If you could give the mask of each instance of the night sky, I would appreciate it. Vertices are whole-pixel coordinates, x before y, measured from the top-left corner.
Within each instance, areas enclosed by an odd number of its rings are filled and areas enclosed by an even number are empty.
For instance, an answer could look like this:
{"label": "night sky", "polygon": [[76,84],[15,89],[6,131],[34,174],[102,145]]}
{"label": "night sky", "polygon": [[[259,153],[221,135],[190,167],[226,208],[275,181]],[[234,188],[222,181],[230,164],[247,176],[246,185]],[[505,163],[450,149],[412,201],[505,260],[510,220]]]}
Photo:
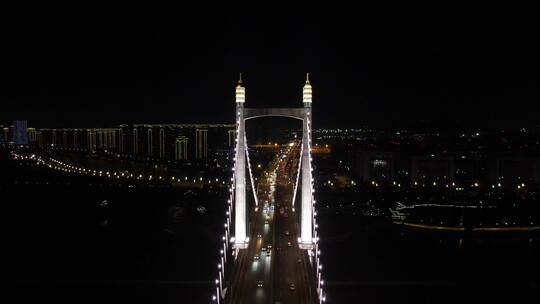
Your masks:
{"label": "night sky", "polygon": [[291,1],[282,3],[252,1],[248,4],[226,1],[218,5],[199,0],[200,4],[169,7],[135,6],[134,2],[122,7],[100,6],[51,8],[31,6],[5,9],[1,15],[2,62],[0,70],[0,125],[16,118],[29,120],[29,125],[39,127],[97,127],[131,123],[233,122],[234,88],[239,72],[244,74],[248,106],[301,106],[301,90],[306,72],[310,72],[314,91],[314,127],[351,126],[406,126],[425,121],[441,124],[475,126],[525,125],[540,124],[540,49],[538,45],[540,22],[538,7],[519,7],[508,5],[487,8],[461,7],[386,6],[382,7],[338,6],[334,1],[294,6]]}

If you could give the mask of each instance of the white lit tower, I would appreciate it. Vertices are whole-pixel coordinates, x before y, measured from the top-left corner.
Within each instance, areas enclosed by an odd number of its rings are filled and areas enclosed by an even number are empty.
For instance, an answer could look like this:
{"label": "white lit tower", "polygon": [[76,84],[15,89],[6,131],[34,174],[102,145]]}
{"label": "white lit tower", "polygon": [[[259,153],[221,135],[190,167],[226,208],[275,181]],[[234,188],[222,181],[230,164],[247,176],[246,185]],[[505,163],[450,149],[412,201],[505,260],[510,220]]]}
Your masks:
{"label": "white lit tower", "polygon": [[246,175],[245,169],[246,165],[245,142],[245,124],[244,117],[245,89],[243,85],[241,74],[236,88],[236,143],[235,154],[236,163],[234,167],[235,169],[235,195],[234,199],[235,205],[235,239],[234,243],[236,248],[246,248],[248,244],[248,240],[246,237],[247,232],[246,207]]}
{"label": "white lit tower", "polygon": [[311,249],[313,245],[313,210],[312,187],[311,156],[311,122],[312,92],[312,88],[309,79],[309,72],[306,75],[306,81],[303,90],[303,103],[305,111],[303,121],[302,151],[301,168],[302,173],[301,206],[301,230],[300,247],[304,249]]}

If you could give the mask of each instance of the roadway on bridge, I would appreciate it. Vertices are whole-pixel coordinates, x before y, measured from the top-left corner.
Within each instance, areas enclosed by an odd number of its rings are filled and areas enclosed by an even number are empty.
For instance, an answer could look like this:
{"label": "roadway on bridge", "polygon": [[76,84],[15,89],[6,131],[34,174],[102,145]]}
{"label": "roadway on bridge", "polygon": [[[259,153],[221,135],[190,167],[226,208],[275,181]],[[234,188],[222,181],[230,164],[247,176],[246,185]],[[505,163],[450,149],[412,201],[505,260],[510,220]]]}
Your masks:
{"label": "roadway on bridge", "polygon": [[[299,235],[296,216],[291,207],[297,162],[294,157],[298,158],[298,149],[289,146],[271,162],[259,178],[259,188],[258,197],[260,206],[257,211],[252,212],[250,227],[250,242],[248,248],[240,251],[235,265],[236,269],[231,280],[231,293],[228,303],[266,303],[270,304],[281,303],[313,303],[313,293],[310,275],[310,264],[306,251],[299,249],[296,241]],[[268,245],[273,246],[268,251]]]}

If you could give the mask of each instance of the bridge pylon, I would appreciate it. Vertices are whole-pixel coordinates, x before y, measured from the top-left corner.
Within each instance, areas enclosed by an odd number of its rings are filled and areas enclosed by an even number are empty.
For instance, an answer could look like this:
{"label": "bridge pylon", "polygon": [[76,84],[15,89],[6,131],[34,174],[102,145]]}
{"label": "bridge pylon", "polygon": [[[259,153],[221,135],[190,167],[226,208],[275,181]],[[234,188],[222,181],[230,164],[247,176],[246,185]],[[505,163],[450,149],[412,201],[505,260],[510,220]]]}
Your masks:
{"label": "bridge pylon", "polygon": [[238,249],[246,249],[249,241],[247,234],[246,193],[246,160],[245,125],[244,112],[245,92],[240,73],[240,77],[236,89],[236,137],[235,154],[234,177],[235,190],[234,197],[235,230],[234,241],[234,247]]}
{"label": "bridge pylon", "polygon": [[303,123],[301,161],[302,188],[301,189],[301,236],[299,240],[299,247],[303,249],[312,249],[314,244],[313,233],[313,182],[311,160],[311,134],[312,90],[309,80],[309,73],[306,76],[306,82],[303,89],[303,103],[305,111],[304,110]]}
{"label": "bridge pylon", "polygon": [[288,117],[302,120],[303,128],[303,135],[301,147],[301,166],[299,169],[301,172],[301,196],[300,237],[298,240],[300,248],[308,250],[313,248],[315,242],[314,235],[314,217],[313,183],[311,159],[311,144],[312,90],[308,73],[303,90],[303,107],[299,108],[247,108],[244,106],[246,99],[246,95],[241,76],[236,87],[236,132],[235,149],[234,174],[234,201],[233,205],[234,211],[234,248],[239,249],[244,249],[248,247],[249,239],[247,235],[247,209],[246,202],[247,194],[246,185],[247,147],[245,133],[245,120],[268,116],[277,116]]}

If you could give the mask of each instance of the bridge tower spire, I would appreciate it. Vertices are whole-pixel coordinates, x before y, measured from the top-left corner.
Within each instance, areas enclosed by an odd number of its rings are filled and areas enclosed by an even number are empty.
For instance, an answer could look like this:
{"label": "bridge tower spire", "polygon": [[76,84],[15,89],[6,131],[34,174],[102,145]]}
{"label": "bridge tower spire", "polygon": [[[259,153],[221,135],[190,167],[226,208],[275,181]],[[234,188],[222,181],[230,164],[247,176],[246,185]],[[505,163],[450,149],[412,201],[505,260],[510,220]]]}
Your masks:
{"label": "bridge tower spire", "polygon": [[247,247],[248,243],[247,233],[246,190],[246,174],[245,169],[246,165],[245,142],[245,132],[244,105],[246,96],[241,73],[236,88],[236,134],[235,157],[234,176],[235,190],[234,196],[235,228],[234,243],[236,248],[241,249]]}
{"label": "bridge tower spire", "polygon": [[313,202],[311,157],[311,124],[312,88],[309,79],[309,72],[306,75],[306,82],[303,88],[303,100],[304,108],[302,146],[301,165],[302,182],[301,195],[301,226],[300,248],[307,249],[311,249],[313,246]]}

